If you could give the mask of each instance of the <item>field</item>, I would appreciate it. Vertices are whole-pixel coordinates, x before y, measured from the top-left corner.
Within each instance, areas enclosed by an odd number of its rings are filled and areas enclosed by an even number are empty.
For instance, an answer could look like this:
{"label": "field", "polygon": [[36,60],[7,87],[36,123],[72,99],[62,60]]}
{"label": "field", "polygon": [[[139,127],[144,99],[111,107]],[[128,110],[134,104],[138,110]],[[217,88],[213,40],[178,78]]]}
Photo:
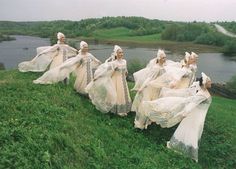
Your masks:
{"label": "field", "polygon": [[[119,169],[169,168],[223,168],[227,169],[232,168],[236,168],[236,114],[236,100],[231,100],[219,97],[213,97],[213,101],[207,115],[204,131],[200,144],[199,157],[199,164],[166,148],[166,141],[168,141],[174,132],[176,127],[168,129],[163,129],[156,125],[149,126],[148,130],[142,131],[133,128],[133,123],[135,114],[131,113],[126,117],[120,117],[110,114],[103,114],[95,109],[91,102],[86,98],[76,93],[73,89],[73,77],[69,86],[60,84],[42,86],[33,84],[32,81],[41,75],[38,73],[21,73],[16,70],[9,70],[7,71],[0,71],[0,145],[0,168],[32,168],[43,169],[47,168],[82,169],[92,168]],[[129,83],[131,89],[133,84]],[[131,93],[132,97],[135,93]]]}

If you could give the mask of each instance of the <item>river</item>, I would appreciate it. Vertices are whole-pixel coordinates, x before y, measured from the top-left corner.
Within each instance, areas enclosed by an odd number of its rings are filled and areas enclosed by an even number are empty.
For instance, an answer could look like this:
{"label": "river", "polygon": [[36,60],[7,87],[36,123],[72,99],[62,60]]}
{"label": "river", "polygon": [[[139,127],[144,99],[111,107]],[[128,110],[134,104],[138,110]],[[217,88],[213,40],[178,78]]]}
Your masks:
{"label": "river", "polygon": [[[46,46],[50,45],[49,39],[29,36],[25,36],[15,35],[16,41],[5,41],[0,43],[0,63],[2,63],[6,69],[16,69],[18,64],[23,61],[30,60],[34,57],[36,53],[35,49],[40,46]],[[199,54],[198,66],[198,70],[197,75],[199,76],[202,71],[209,75],[214,82],[226,82],[231,79],[232,76],[236,75],[236,62],[232,60],[220,53],[198,53],[196,50],[195,52]],[[123,50],[124,48],[125,57],[127,60],[128,64],[134,59],[138,59],[141,63],[145,64],[156,55],[157,49],[151,48],[147,48],[122,46]],[[102,61],[109,57],[113,49],[113,45],[99,44],[90,44],[89,47],[92,54]],[[171,53],[171,51],[166,51],[168,59],[172,60],[177,61],[181,60],[183,56],[181,56],[175,53]]]}

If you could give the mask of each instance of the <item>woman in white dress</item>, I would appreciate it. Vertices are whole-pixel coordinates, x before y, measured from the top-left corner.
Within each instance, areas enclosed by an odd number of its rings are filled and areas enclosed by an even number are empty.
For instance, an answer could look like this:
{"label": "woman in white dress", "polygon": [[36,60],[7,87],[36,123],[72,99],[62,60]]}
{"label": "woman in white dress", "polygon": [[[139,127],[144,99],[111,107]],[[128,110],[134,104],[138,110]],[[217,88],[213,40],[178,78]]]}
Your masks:
{"label": "woman in white dress", "polygon": [[180,122],[178,127],[169,142],[167,142],[167,147],[186,155],[190,157],[196,161],[198,161],[198,142],[200,139],[202,134],[205,118],[208,110],[211,103],[211,97],[207,89],[211,87],[211,79],[202,72],[202,76],[199,80],[192,88],[182,89],[167,89],[168,93],[167,91],[163,96],[165,97],[152,101],[148,101],[144,103],[144,106],[146,111],[146,115],[149,120],[158,124],[163,128],[167,127],[168,128],[173,126]]}
{"label": "woman in white dress", "polygon": [[194,82],[195,78],[195,74],[197,70],[196,59],[194,59],[198,56],[196,54],[192,52],[191,56],[188,52],[185,52],[185,58],[182,63],[183,63],[182,66],[182,70],[185,72],[181,79],[178,81],[176,81],[176,85],[175,83],[174,88],[178,89],[183,88],[187,88]]}
{"label": "woman in white dress", "polygon": [[194,60],[188,52],[185,52],[185,55],[184,64],[182,63],[170,62],[170,61],[164,66],[166,72],[154,80],[149,83],[149,85],[155,88],[160,88],[164,87],[171,88],[179,89],[182,88],[186,88],[190,86],[193,82],[195,78],[196,69],[196,65],[193,70],[193,68],[192,64]]}
{"label": "woman in white dress", "polygon": [[145,127],[146,123],[146,117],[145,117],[142,105],[143,101],[150,101],[158,98],[159,94],[159,92],[161,88],[154,88],[154,87],[149,85],[150,82],[154,80],[160,76],[164,73],[165,73],[164,64],[166,60],[166,55],[164,51],[162,50],[158,50],[157,55],[156,62],[151,65],[149,64],[149,72],[146,72],[146,78],[145,80],[139,88],[134,99],[132,106],[132,111],[136,112],[136,115],[134,123],[135,124],[135,128],[139,128],[142,129]]}
{"label": "woman in white dress", "polygon": [[77,49],[75,49],[66,44],[65,43],[65,36],[63,33],[59,32],[57,34],[58,43],[52,46],[48,46],[42,47],[37,48],[37,54],[31,61],[27,61],[21,62],[18,66],[19,71],[24,72],[32,71],[33,72],[41,72],[45,71],[48,67],[50,64],[50,69],[51,69],[61,64],[70,57],[76,56],[78,53]]}
{"label": "woman in white dress", "polygon": [[96,107],[99,110],[105,113],[110,112],[117,114],[121,116],[126,116],[129,111],[130,113],[131,105],[131,100],[127,83],[126,78],[128,72],[127,71],[127,66],[126,61],[123,57],[123,51],[119,46],[115,45],[114,49],[114,53],[113,53],[111,58],[107,59],[107,60],[104,64],[100,65],[96,71],[95,72],[95,76],[94,81],[89,84],[86,88],[86,92],[87,91],[92,102]]}
{"label": "woman in white dress", "polygon": [[76,75],[76,79],[74,85],[74,89],[75,87],[76,91],[82,94],[86,94],[85,92],[85,88],[89,82],[93,80],[93,76],[92,69],[99,65],[101,62],[92,55],[93,54],[88,53],[88,45],[85,41],[81,41],[80,46],[80,50],[79,54],[75,57],[69,59],[62,64],[46,72],[40,77],[36,80],[32,81],[36,84],[49,84],[56,83],[63,80],[67,77],[69,77],[69,76],[72,71]]}
{"label": "woman in white dress", "polygon": [[198,142],[201,138],[201,137],[203,130],[206,115],[211,103],[211,97],[207,89],[211,87],[211,81],[209,77],[207,77],[203,72],[200,82],[201,89],[198,92],[198,100],[201,100],[201,102],[193,108],[191,109],[192,111],[187,114],[187,113],[183,114],[184,118],[179,125],[171,139],[167,143],[167,147],[174,150],[179,152],[193,159],[197,162],[198,162],[198,151],[199,147]]}
{"label": "woman in white dress", "polygon": [[160,59],[160,58],[159,54],[160,56],[161,52],[165,52],[162,50],[158,50],[159,55],[158,53],[157,56],[155,58],[150,60],[146,66],[146,67],[134,73],[133,74],[135,84],[132,90],[136,91],[140,90],[138,89],[141,88],[142,85],[149,75],[153,66],[154,66],[158,63],[158,59]]}
{"label": "woman in white dress", "polygon": [[190,66],[191,69],[193,73],[192,81],[195,81],[196,79],[197,66],[198,60],[198,55],[196,53],[192,52],[191,53],[191,58],[193,58],[193,61],[191,65]]}
{"label": "woman in white dress", "polygon": [[74,87],[77,92],[81,94],[86,94],[85,89],[85,88],[93,79],[93,69],[96,68],[98,68],[96,67],[102,63],[97,59],[90,53],[88,51],[88,45],[86,42],[82,41],[81,40],[80,47],[80,54],[82,58],[80,60],[79,64],[75,70],[74,72],[76,76],[76,81],[75,79]]}

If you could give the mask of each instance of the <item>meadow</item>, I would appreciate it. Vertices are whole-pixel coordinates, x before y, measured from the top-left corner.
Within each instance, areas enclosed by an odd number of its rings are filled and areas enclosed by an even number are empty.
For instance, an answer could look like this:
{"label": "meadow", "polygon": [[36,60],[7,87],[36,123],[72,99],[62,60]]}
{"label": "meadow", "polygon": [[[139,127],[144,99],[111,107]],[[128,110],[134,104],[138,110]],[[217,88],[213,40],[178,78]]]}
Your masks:
{"label": "meadow", "polygon": [[[107,169],[131,169],[135,168],[139,169],[154,168],[189,168],[193,169],[208,168],[226,168],[224,169],[236,168],[236,122],[236,106],[235,108],[236,100],[225,99],[221,97],[213,96],[213,100],[207,115],[203,134],[200,142],[199,157],[199,164],[166,148],[166,143],[175,131],[176,126],[168,129],[163,129],[156,125],[152,125],[146,130],[141,131],[133,127],[133,123],[135,114],[132,112],[126,117],[122,117],[112,114],[104,114],[98,111],[87,98],[76,93],[73,88],[74,79],[72,77],[69,85],[65,85],[61,83],[50,85],[36,85],[31,82],[42,74],[40,73],[21,73],[16,70],[2,70],[0,73],[0,155],[0,168],[9,169],[13,168],[22,169],[30,168],[41,169],[53,168],[54,169],[98,169],[102,168]],[[131,89],[133,85],[130,81],[129,88]],[[135,93],[131,92],[132,99]]]}

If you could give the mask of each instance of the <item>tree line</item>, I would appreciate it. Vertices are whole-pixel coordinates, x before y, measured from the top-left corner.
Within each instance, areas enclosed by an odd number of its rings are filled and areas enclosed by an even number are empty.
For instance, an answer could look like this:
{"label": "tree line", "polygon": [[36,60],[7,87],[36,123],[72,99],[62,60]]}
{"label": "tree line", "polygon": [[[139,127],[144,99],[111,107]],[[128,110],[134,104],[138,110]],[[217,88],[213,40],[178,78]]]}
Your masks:
{"label": "tree line", "polygon": [[[55,42],[55,36],[58,31],[65,33],[67,37],[77,37],[81,36],[88,37],[93,37],[93,32],[97,30],[104,29],[110,29],[119,27],[123,27],[128,28],[132,33],[128,36],[142,36],[147,35],[160,34],[162,40],[166,40],[184,42],[188,41],[193,43],[210,45],[219,46],[223,48],[223,52],[229,54],[236,54],[236,39],[234,38],[228,37],[217,32],[213,24],[214,23],[196,22],[183,22],[163,21],[155,19],[149,19],[141,17],[104,17],[102,18],[97,18],[85,19],[78,21],[70,21],[66,20],[50,21],[28,22],[22,22],[0,21],[0,33],[7,35],[11,34],[26,35],[30,35],[50,38],[52,42]],[[236,32],[236,22],[218,22],[218,24],[222,25],[228,30],[234,33]]]}

